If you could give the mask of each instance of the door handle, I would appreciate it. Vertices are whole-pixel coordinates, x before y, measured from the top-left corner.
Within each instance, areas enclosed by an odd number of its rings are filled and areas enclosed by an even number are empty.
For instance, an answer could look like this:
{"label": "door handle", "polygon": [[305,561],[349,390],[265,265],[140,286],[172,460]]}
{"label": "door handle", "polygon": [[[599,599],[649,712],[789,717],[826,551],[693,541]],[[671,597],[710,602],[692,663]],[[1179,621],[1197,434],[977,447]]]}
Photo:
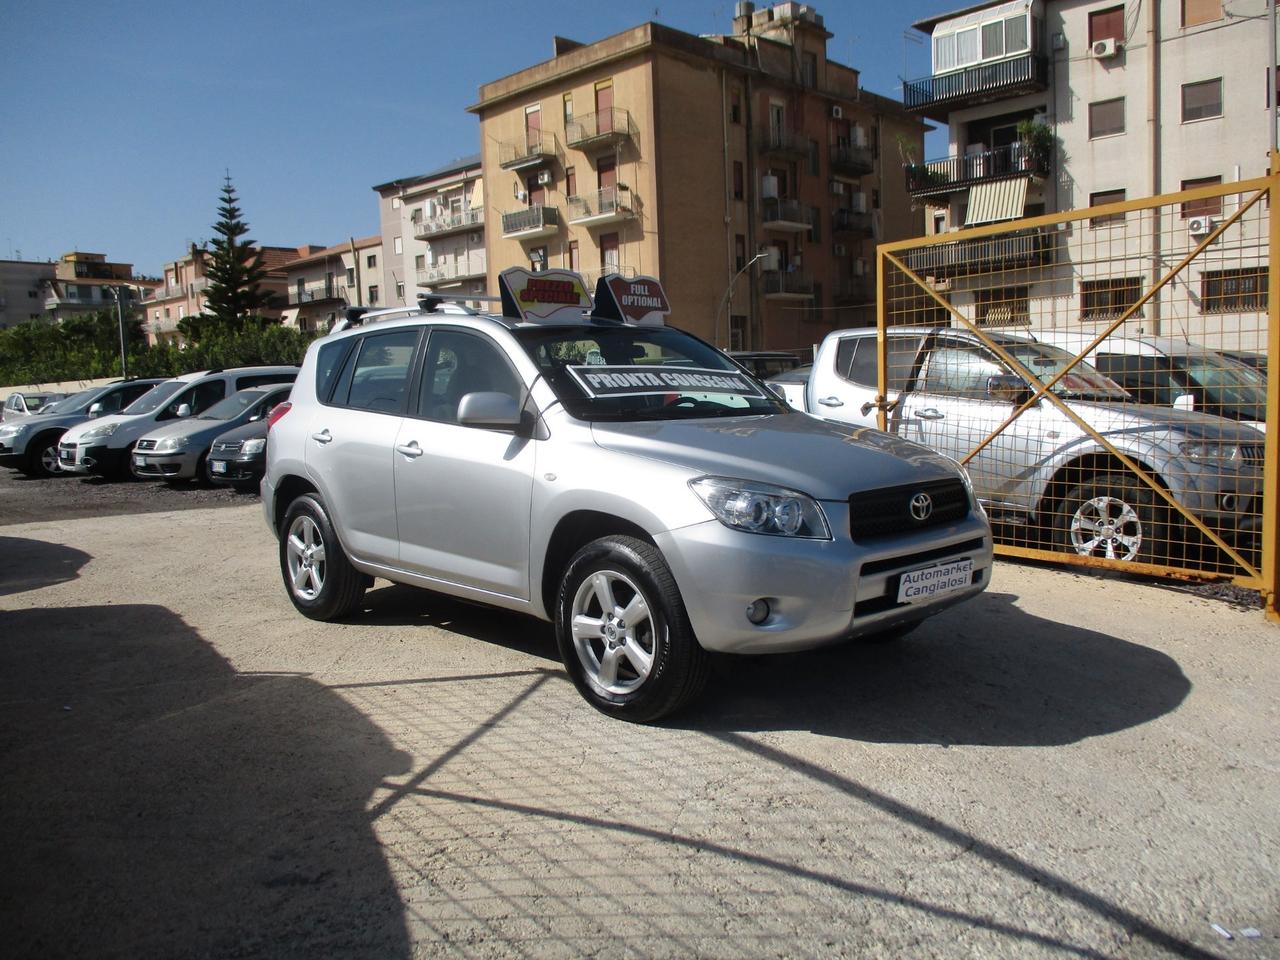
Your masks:
{"label": "door handle", "polygon": [[830,397],[820,398],[817,402],[822,405],[830,407],[838,407],[843,406],[843,402],[838,397],[832,396]]}
{"label": "door handle", "polygon": [[926,408],[916,411],[917,418],[925,420],[940,420],[945,418],[945,414],[935,408]]}
{"label": "door handle", "polygon": [[314,440],[321,444],[328,444],[334,439],[327,428],[325,429],[317,433],[311,435]]}
{"label": "door handle", "polygon": [[404,456],[412,459],[421,456],[424,452],[415,440],[406,445],[396,445],[395,450]]}

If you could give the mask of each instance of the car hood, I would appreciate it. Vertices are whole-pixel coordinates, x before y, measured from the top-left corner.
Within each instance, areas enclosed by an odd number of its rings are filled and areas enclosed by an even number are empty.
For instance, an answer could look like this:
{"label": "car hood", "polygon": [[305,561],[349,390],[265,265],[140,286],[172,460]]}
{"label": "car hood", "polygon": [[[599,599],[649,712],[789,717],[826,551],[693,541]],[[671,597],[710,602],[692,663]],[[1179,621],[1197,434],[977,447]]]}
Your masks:
{"label": "car hood", "polygon": [[694,420],[592,423],[593,440],[604,449],[684,466],[696,473],[773,483],[824,500],[843,500],[858,491],[959,476],[956,463],[918,444],[871,428],[839,424],[820,420],[798,413]]}
{"label": "car hood", "polygon": [[235,425],[235,421],[215,420],[203,420],[195,416],[163,423],[146,432],[138,439],[155,440],[180,436],[187,437],[198,440],[204,438],[211,442],[216,437]]}
{"label": "car hood", "polygon": [[1253,443],[1261,442],[1263,438],[1258,429],[1241,422],[1204,413],[1157,405],[1083,401],[1068,401],[1068,406],[1087,423],[1100,431],[1148,431],[1153,427],[1164,427],[1193,438],[1209,441]]}
{"label": "car hood", "polygon": [[74,441],[81,435],[94,427],[113,423],[124,424],[131,423],[138,419],[138,415],[125,416],[118,413],[87,420],[69,429],[63,439],[69,441]]}
{"label": "car hood", "polygon": [[246,440],[265,437],[267,433],[267,422],[266,417],[219,433],[214,439],[216,440],[237,441],[242,442]]}

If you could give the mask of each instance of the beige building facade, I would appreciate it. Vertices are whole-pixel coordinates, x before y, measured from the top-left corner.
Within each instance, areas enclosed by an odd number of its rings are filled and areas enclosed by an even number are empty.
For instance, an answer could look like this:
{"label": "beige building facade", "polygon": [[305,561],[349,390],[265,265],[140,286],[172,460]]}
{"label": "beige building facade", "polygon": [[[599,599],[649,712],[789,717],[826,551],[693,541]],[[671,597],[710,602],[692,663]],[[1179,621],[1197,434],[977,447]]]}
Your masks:
{"label": "beige building facade", "polygon": [[[281,324],[307,332],[326,332],[342,317],[347,306],[365,306],[363,292],[371,274],[374,284],[381,283],[381,272],[376,265],[382,258],[381,236],[372,236],[308,252],[303,256],[283,264],[288,304],[281,314]],[[374,258],[375,266],[371,271],[366,266],[369,256]]]}
{"label": "beige building facade", "polygon": [[488,285],[505,266],[560,267],[581,271],[591,281],[608,272],[659,277],[674,308],[671,322],[725,348],[805,350],[833,328],[875,322],[874,244],[923,232],[923,214],[912,208],[896,162],[887,163],[886,143],[922,144],[924,125],[894,101],[860,90],[857,71],[827,58],[828,33],[819,14],[807,4],[783,3],[757,11],[751,3],[738,3],[731,34],[700,38],[650,22],[589,45],[556,38],[553,59],[481,86],[479,101],[469,108],[480,120],[488,226]]}

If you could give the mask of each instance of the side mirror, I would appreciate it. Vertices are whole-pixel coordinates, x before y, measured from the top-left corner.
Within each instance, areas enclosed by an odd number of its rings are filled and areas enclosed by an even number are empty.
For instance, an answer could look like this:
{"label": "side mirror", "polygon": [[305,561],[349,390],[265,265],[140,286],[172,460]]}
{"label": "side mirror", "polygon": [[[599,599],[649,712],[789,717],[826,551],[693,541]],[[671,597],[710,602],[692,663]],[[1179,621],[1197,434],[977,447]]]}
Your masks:
{"label": "side mirror", "polygon": [[192,411],[190,406],[187,402],[179,405],[174,415],[178,418],[185,418],[190,416]]}
{"label": "side mirror", "polygon": [[514,398],[506,393],[483,391],[470,393],[463,396],[458,406],[458,420],[461,425],[482,428],[515,430],[521,423],[522,419],[520,406]]}
{"label": "side mirror", "polygon": [[101,402],[94,402],[87,410],[89,417],[94,418],[101,414],[103,408]]}
{"label": "side mirror", "polygon": [[1195,411],[1195,396],[1191,393],[1183,393],[1176,397],[1173,402],[1173,408],[1189,411]]}
{"label": "side mirror", "polygon": [[1015,375],[1007,374],[990,376],[987,381],[986,393],[989,399],[1012,403],[1022,403],[1031,395],[1030,387],[1024,379]]}

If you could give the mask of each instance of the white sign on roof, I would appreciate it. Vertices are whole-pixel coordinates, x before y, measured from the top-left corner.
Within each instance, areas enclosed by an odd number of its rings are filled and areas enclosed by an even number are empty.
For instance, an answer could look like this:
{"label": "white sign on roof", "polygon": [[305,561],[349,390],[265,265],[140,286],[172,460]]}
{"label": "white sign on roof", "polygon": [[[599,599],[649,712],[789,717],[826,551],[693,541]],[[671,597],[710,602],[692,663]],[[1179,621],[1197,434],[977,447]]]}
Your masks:
{"label": "white sign on roof", "polygon": [[582,277],[574,272],[561,269],[551,269],[535,273],[523,267],[511,267],[499,274],[499,286],[504,316],[530,323],[582,323],[584,311],[591,311],[592,302]]}

